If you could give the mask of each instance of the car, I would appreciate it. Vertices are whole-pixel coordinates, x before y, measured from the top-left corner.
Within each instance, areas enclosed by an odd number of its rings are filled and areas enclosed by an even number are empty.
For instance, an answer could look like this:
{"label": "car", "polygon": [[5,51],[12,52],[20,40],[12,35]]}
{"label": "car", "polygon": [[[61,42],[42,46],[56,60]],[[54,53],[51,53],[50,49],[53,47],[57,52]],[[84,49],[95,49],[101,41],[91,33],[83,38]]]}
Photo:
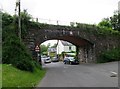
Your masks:
{"label": "car", "polygon": [[68,64],[69,58],[67,57],[65,57],[63,61],[64,64]]}
{"label": "car", "polygon": [[51,63],[51,60],[49,56],[42,56],[41,59],[42,61],[43,59],[44,63]]}
{"label": "car", "polygon": [[79,60],[78,60],[73,57],[65,57],[63,62],[65,63],[63,64],[79,64]]}
{"label": "car", "polygon": [[59,62],[59,59],[57,57],[53,57],[52,60],[52,62]]}

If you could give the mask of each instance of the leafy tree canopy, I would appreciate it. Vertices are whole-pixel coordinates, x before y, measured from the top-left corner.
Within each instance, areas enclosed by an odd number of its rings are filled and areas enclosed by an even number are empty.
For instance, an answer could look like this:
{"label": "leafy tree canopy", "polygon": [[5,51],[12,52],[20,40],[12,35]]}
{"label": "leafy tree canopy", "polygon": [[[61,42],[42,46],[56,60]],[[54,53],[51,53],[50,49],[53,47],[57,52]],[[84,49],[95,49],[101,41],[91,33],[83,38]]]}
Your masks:
{"label": "leafy tree canopy", "polygon": [[118,11],[115,11],[113,16],[106,18],[105,18],[100,22],[99,22],[98,26],[102,28],[106,28],[110,30],[111,30],[111,29],[116,31],[120,31],[120,13],[119,15]]}

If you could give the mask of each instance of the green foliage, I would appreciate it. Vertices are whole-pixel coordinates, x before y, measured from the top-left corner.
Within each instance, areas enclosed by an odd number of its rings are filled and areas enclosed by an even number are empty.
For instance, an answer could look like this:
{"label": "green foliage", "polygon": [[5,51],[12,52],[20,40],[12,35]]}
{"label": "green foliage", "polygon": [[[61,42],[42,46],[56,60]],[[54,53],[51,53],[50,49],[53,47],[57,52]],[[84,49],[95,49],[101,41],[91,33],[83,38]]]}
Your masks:
{"label": "green foliage", "polygon": [[98,26],[104,28],[109,28],[110,29],[111,28],[112,30],[112,24],[111,26],[110,19],[109,18],[105,18],[100,22],[99,22]]}
{"label": "green foliage", "polygon": [[104,18],[100,23],[99,21],[98,28],[101,28],[99,29],[98,29],[98,33],[101,34],[106,35],[110,35],[111,34],[116,35],[120,34],[119,31],[113,29],[112,22],[110,18]]}
{"label": "green foliage", "polygon": [[99,23],[97,26],[99,29],[98,28],[98,33],[105,35],[111,35],[109,34],[116,35],[120,35],[119,29],[118,20],[119,18],[120,20],[120,18],[117,17],[120,15],[115,13],[114,14],[114,15],[108,18],[105,18],[100,22]]}
{"label": "green foliage", "polygon": [[108,18],[104,18],[100,23],[99,21],[98,27],[103,28],[111,29],[115,31],[120,31],[120,14],[118,14],[118,11],[116,11],[113,16],[112,16]]}
{"label": "green foliage", "polygon": [[46,52],[47,52],[48,48],[48,46],[44,45],[40,45],[41,51],[42,54]]}
{"label": "green foliage", "polygon": [[102,63],[116,61],[120,61],[120,48],[115,48],[117,49],[108,50],[110,51],[105,51],[101,53],[98,60],[97,61],[98,63]]}
{"label": "green foliage", "polygon": [[110,19],[112,26],[113,29],[116,30],[120,31],[120,26],[119,28],[120,24],[119,25],[120,18],[120,14],[118,14],[118,11],[115,11],[113,16],[110,17]]}
{"label": "green foliage", "polygon": [[26,10],[23,11],[25,12],[21,12],[21,25],[22,29],[21,27],[22,31],[22,38],[24,38],[28,32],[29,24],[32,17],[32,16],[28,14]]}
{"label": "green foliage", "polygon": [[2,13],[2,28],[4,28],[6,26],[10,25],[13,21],[13,17],[7,13]]}
{"label": "green foliage", "polygon": [[[30,27],[30,21],[32,18],[32,16],[28,14],[26,10],[25,9],[22,13],[21,11],[21,35],[22,33],[21,37],[24,38],[28,32],[28,28]],[[16,15],[13,16],[14,20],[14,25],[16,25],[16,29],[18,29],[18,16]]]}
{"label": "green foliage", "polygon": [[35,68],[37,68],[41,70],[42,70],[42,66],[38,63],[40,62],[32,61],[33,64]]}
{"label": "green foliage", "polygon": [[[31,56],[27,50],[24,44],[21,42],[20,41],[17,35],[18,30],[16,25],[18,24],[12,23],[15,22],[16,18],[9,15],[5,13],[3,13],[3,18],[2,22],[3,22],[2,41],[3,41],[2,44],[2,48],[3,46],[2,51],[3,56],[2,58],[2,62],[6,64],[11,64],[16,67],[22,70],[30,71],[33,72],[34,70],[35,62],[34,64]],[[25,20],[24,18],[24,21],[27,21],[30,19],[28,18]],[[26,23],[24,23],[24,26],[28,27],[27,26]],[[12,18],[14,18],[14,21],[13,20]],[[27,17],[23,17],[25,18]]]}
{"label": "green foliage", "polygon": [[104,35],[115,35],[115,36],[119,35],[120,37],[120,32],[116,30],[110,29],[112,28],[103,27],[99,27],[98,31],[97,29],[97,34]]}
{"label": "green foliage", "polygon": [[40,29],[46,28],[47,27],[51,25],[43,23],[42,23],[31,21],[29,24],[29,28]]}
{"label": "green foliage", "polygon": [[[4,63],[11,64],[16,67],[22,70],[33,71],[34,70],[33,67],[31,60],[32,60],[31,56],[30,56],[26,50],[27,50],[24,45],[24,44],[20,42],[19,38],[14,34],[14,31],[12,35],[12,31],[9,27],[9,30],[11,30],[11,33],[9,35],[6,35],[6,37],[3,43],[3,52],[2,50],[3,54],[3,58],[2,62]],[[7,32],[6,32],[6,34],[9,34]],[[3,31],[4,33],[4,30]]]}
{"label": "green foliage", "polygon": [[87,29],[91,29],[91,30],[96,28],[96,26],[95,25],[87,24],[80,23],[76,23],[76,27],[78,28],[82,28],[86,30]]}
{"label": "green foliage", "polygon": [[39,68],[35,68],[35,71],[34,72],[22,71],[16,68],[9,64],[1,64],[0,66],[2,66],[2,85],[3,89],[5,88],[6,89],[13,89],[11,88],[16,89],[33,89],[33,87],[35,87],[40,81],[44,76],[46,72],[45,70],[40,70]]}

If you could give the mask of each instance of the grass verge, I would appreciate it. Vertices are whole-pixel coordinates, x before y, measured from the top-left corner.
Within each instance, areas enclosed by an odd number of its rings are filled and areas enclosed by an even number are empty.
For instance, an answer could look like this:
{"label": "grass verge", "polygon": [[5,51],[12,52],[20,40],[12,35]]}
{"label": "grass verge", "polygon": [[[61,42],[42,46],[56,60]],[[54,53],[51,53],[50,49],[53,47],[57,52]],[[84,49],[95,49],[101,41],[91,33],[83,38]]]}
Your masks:
{"label": "grass verge", "polygon": [[2,88],[2,65],[0,63],[0,89]]}
{"label": "grass verge", "polygon": [[32,72],[22,71],[18,69],[13,67],[12,65],[2,64],[2,85],[3,89],[7,87],[11,88],[9,87],[15,87],[21,89],[26,88],[24,89],[28,88],[26,89],[31,89],[36,86],[36,83],[37,85],[44,76],[46,72],[45,70],[41,70],[37,68],[35,70],[32,74]]}

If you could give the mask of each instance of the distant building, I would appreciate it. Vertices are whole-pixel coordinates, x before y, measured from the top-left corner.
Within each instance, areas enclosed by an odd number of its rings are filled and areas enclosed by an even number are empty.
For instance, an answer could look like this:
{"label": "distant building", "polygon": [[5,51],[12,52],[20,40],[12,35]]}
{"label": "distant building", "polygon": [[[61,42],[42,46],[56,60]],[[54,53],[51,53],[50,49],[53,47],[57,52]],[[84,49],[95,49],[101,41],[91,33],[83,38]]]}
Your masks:
{"label": "distant building", "polygon": [[76,51],[76,46],[66,41],[59,40],[58,44],[57,45],[57,54],[61,54],[63,52],[67,52]]}
{"label": "distant building", "polygon": [[48,48],[48,52],[56,52],[56,48]]}
{"label": "distant building", "polygon": [[57,54],[55,53],[57,52],[56,48],[48,48],[48,53],[49,57],[51,53]]}

